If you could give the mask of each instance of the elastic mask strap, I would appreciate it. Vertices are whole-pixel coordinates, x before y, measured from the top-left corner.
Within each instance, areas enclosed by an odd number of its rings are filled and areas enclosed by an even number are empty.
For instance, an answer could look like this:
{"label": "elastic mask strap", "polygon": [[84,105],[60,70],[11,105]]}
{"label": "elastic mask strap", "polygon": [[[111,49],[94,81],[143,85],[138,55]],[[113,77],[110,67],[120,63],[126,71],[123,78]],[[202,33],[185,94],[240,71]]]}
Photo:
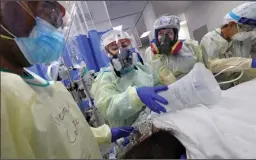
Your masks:
{"label": "elastic mask strap", "polygon": [[141,64],[144,65],[144,62],[142,58],[139,53],[135,52],[136,53],[137,53],[139,59]]}
{"label": "elastic mask strap", "polygon": [[[35,21],[36,19],[32,13],[31,9],[28,7],[26,3],[22,1],[20,2],[21,1],[16,1],[21,7],[29,13],[29,15],[33,17]],[[26,7],[25,8],[25,6],[26,6]]]}
{"label": "elastic mask strap", "polygon": [[0,34],[0,37],[4,39],[10,40],[14,40],[14,38]]}
{"label": "elastic mask strap", "polygon": [[[0,25],[2,29],[6,31],[7,33],[11,35],[15,38],[17,37],[8,30],[1,24],[2,25]],[[1,34],[1,38],[12,39],[11,37],[7,36]]]}
{"label": "elastic mask strap", "polygon": [[[30,16],[32,16],[32,17],[35,21],[36,19],[32,13],[32,12],[25,2],[21,1],[20,3],[20,1],[16,1],[23,9],[27,11]],[[10,36],[6,36],[1,34],[0,37],[5,39],[12,40],[15,38],[17,38],[14,34],[13,34],[1,24],[1,28],[7,32],[9,34],[13,36],[14,38],[8,37]]]}
{"label": "elastic mask strap", "polygon": [[252,26],[256,26],[256,20],[255,19],[251,19],[243,17],[241,17],[241,19],[237,22],[241,22],[240,23]]}
{"label": "elastic mask strap", "polygon": [[118,72],[113,66],[114,71],[119,78],[121,78],[121,74],[119,70]]}

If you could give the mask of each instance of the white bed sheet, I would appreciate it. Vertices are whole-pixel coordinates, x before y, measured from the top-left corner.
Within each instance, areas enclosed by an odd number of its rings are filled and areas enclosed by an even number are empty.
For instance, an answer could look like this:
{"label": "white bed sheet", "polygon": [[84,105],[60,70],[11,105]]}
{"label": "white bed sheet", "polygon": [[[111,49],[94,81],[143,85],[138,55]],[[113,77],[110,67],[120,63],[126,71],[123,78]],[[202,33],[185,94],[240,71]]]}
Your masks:
{"label": "white bed sheet", "polygon": [[236,86],[228,90],[222,91],[222,97],[219,104],[210,106],[199,105],[192,108],[188,108],[178,111],[161,115],[161,116],[153,118],[153,122],[156,127],[164,129],[171,129],[186,148],[188,158],[256,158],[256,79]]}

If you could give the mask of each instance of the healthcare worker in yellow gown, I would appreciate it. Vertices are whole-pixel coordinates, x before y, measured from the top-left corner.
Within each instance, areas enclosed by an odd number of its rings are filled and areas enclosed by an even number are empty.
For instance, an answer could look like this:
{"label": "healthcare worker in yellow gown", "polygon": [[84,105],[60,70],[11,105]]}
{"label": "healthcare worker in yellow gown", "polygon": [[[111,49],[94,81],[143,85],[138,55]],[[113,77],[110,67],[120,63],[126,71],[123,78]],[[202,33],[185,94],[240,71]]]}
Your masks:
{"label": "healthcare worker in yellow gown", "polygon": [[228,70],[222,75],[217,77],[217,81],[224,81],[231,80],[239,76],[240,72],[243,70],[244,74],[241,79],[240,79],[233,84],[231,83],[220,86],[224,89],[231,87],[236,84],[256,78],[256,14],[256,2],[247,2],[240,5],[225,15],[222,26],[206,34],[202,39],[200,44],[202,48],[203,54],[208,56],[208,67],[213,73],[217,73],[224,69],[232,66],[233,68]]}
{"label": "healthcare worker in yellow gown", "polygon": [[165,85],[168,85],[178,80],[187,74],[193,67],[195,63],[200,62],[205,63],[203,58],[204,58],[202,54],[201,49],[197,41],[192,40],[188,39],[182,42],[179,39],[180,21],[178,17],[174,15],[164,16],[160,17],[155,21],[153,26],[154,30],[155,39],[152,40],[150,47],[147,48],[145,52],[142,56],[145,61],[152,65],[152,66],[159,74]]}
{"label": "healthcare worker in yellow gown", "polygon": [[106,125],[96,128],[90,128],[71,95],[63,85],[59,82],[50,82],[23,68],[36,64],[48,63],[59,58],[65,43],[64,36],[56,29],[63,25],[62,17],[65,15],[65,8],[56,1],[51,2],[47,1],[1,1],[0,24],[0,29],[1,82],[1,158],[59,158],[65,158],[98,159],[102,158],[98,144],[110,143],[122,137],[128,136],[133,129],[132,127],[110,128]]}

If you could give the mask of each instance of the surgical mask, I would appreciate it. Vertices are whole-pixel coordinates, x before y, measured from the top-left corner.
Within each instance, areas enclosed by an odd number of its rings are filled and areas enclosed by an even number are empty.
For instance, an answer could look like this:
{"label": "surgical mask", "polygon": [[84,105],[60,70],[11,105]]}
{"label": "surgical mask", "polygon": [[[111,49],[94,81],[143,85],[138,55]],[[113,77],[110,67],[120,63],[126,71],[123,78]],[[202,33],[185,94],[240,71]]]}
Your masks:
{"label": "surgical mask", "polygon": [[[36,20],[36,24],[30,33],[29,37],[17,37],[10,32],[2,25],[1,26],[4,30],[14,37],[16,43],[20,49],[23,54],[30,64],[34,65],[36,64],[49,63],[58,59],[60,56],[63,50],[65,44],[64,35],[48,22],[44,20],[39,17],[36,17],[35,20]],[[1,38],[12,39],[14,39],[12,38],[5,36],[1,35]],[[30,15],[34,18],[32,14],[29,12]]]}
{"label": "surgical mask", "polygon": [[232,36],[232,40],[240,41],[244,41],[249,38],[250,38],[251,34],[250,36],[251,32],[239,32],[237,33],[236,34]]}
{"label": "surgical mask", "polygon": [[34,64],[49,63],[58,59],[60,56],[63,50],[65,44],[64,35],[59,32],[56,28],[46,21],[38,17],[36,17],[36,25],[31,32],[29,36],[30,37],[22,38],[15,38],[15,41],[26,58],[30,64]]}

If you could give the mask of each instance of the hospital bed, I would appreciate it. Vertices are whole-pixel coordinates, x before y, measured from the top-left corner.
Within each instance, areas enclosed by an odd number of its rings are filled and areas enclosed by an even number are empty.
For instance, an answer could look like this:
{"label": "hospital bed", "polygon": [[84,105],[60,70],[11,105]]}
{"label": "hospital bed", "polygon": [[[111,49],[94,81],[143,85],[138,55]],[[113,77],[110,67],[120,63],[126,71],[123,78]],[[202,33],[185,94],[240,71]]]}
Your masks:
{"label": "hospital bed", "polygon": [[256,158],[256,154],[255,150],[256,146],[256,106],[255,102],[256,90],[256,79],[243,83],[222,92],[222,96],[218,104],[209,106],[199,105],[188,108],[175,112],[166,114],[158,117],[153,120],[153,125],[161,129],[169,129],[175,133],[175,137],[183,144],[186,149],[187,157],[190,158]]}
{"label": "hospital bed", "polygon": [[[129,149],[123,157],[124,158],[155,158],[154,155],[158,158],[177,158],[182,152],[183,147],[185,148],[187,159],[220,158],[256,158],[256,154],[255,150],[256,146],[256,106],[255,102],[256,90],[256,79],[243,83],[222,92],[221,98],[217,104],[208,106],[202,105],[191,106],[191,107],[161,115],[152,119],[153,125],[163,131],[168,131],[170,135],[165,135],[166,138],[171,138],[166,140],[167,145],[159,142],[157,147],[154,146],[149,142],[153,140],[152,136],[140,143],[135,145]],[[155,149],[158,153],[150,154],[151,151],[145,147],[145,144]],[[169,145],[169,152],[161,150],[157,150]],[[173,139],[173,135],[178,141],[178,142]],[[143,155],[142,153],[146,153],[147,150],[148,154]],[[177,154],[170,153],[172,152],[177,152]],[[162,155],[158,156],[161,151]],[[157,136],[156,132],[153,136]]]}

